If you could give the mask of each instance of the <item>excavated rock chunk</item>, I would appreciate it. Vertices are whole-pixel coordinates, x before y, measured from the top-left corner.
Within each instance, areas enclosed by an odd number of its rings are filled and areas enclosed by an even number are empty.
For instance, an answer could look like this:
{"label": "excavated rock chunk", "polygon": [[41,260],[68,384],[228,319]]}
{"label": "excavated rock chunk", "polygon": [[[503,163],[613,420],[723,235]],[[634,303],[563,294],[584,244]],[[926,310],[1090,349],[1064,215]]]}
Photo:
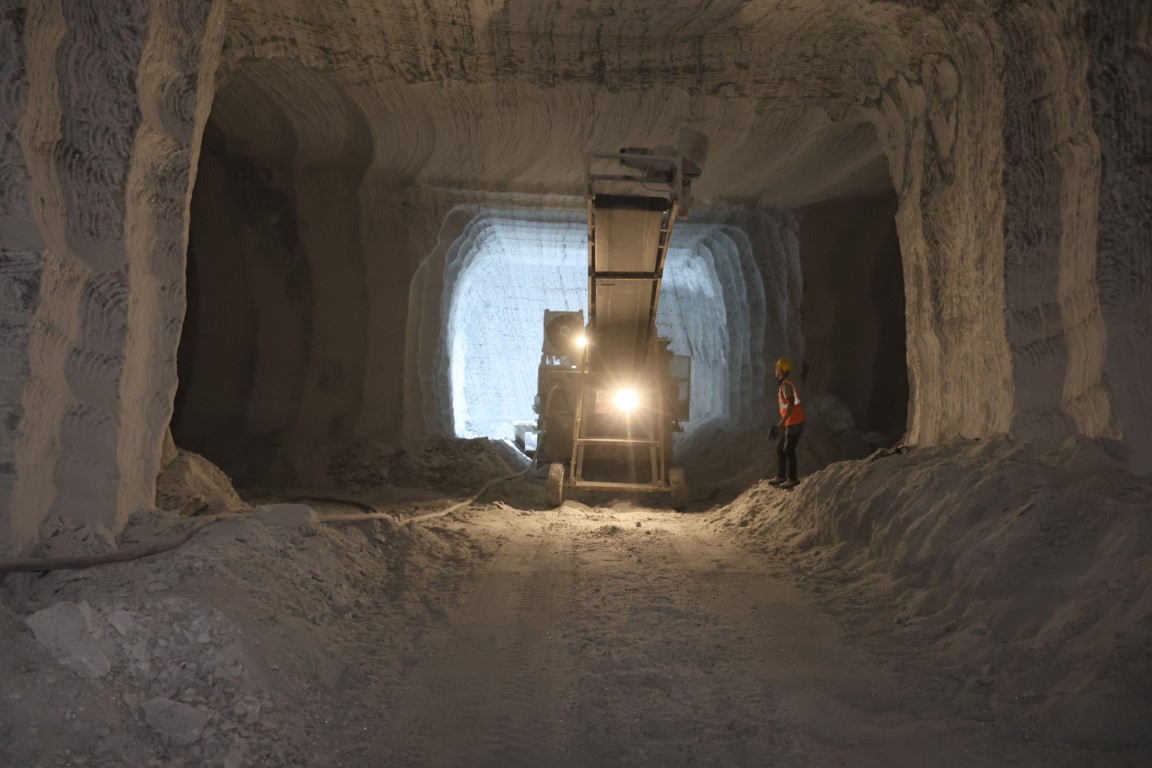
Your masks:
{"label": "excavated rock chunk", "polygon": [[254,512],[255,518],[267,524],[282,526],[294,529],[312,530],[317,523],[317,515],[309,506],[302,504],[273,504],[257,506]]}
{"label": "excavated rock chunk", "polygon": [[163,698],[153,698],[140,703],[146,724],[172,743],[183,746],[192,744],[200,740],[209,717],[207,712],[185,703]]}
{"label": "excavated rock chunk", "polygon": [[58,661],[84,678],[99,678],[109,674],[111,663],[97,641],[92,611],[88,603],[83,601],[79,603],[61,602],[30,615],[26,621],[38,641],[53,654]]}

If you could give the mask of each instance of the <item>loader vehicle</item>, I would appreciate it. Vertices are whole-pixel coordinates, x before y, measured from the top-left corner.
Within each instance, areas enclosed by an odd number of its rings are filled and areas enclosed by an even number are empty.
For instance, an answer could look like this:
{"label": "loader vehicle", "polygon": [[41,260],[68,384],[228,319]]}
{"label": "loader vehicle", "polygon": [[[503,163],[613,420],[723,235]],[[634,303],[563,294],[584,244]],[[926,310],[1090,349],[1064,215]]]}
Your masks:
{"label": "loader vehicle", "polygon": [[531,435],[536,466],[547,467],[546,498],[551,507],[561,505],[567,491],[638,491],[670,494],[672,508],[683,510],[690,501],[683,471],[673,460],[673,437],[690,417],[691,360],[669,351],[669,339],[659,336],[656,321],[666,260],[674,223],[688,214],[692,181],[699,176],[708,147],[704,135],[684,129],[678,146],[628,147],[614,153],[595,153],[585,156],[588,259],[588,317],[581,311],[546,311],[535,407],[537,415],[535,434]]}

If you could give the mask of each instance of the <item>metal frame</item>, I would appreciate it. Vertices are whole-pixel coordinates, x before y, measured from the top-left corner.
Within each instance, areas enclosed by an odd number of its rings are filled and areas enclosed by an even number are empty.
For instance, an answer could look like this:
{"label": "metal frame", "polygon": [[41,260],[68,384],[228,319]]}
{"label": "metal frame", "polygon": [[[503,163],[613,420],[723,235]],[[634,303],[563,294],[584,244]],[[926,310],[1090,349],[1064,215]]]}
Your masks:
{"label": "metal frame", "polygon": [[[665,405],[662,392],[658,393],[655,421],[657,434],[655,438],[628,438],[582,437],[581,432],[586,390],[581,394],[576,414],[573,432],[573,447],[569,479],[564,484],[569,487],[590,490],[629,490],[659,492],[669,490],[667,459],[664,449],[665,441]],[[650,483],[633,483],[583,480],[584,447],[591,444],[648,446],[651,472]]]}
{"label": "metal frame", "polygon": [[644,342],[650,347],[654,338],[656,314],[658,310],[664,267],[672,230],[678,208],[674,201],[664,215],[661,225],[656,262],[656,269],[651,272],[615,272],[598,270],[596,261],[595,226],[595,215],[594,197],[588,200],[588,226],[587,230],[589,261],[588,279],[589,301],[589,325],[594,328],[596,323],[597,283],[601,280],[624,281],[652,281],[649,309],[649,323]]}
{"label": "metal frame", "polygon": [[[672,154],[640,153],[623,150],[616,153],[589,153],[585,155],[585,177],[587,181],[586,193],[590,204],[594,193],[593,186],[594,182],[623,182],[647,185],[659,185],[667,187],[669,198],[673,204],[682,207],[681,202],[687,198],[687,191],[690,181],[685,177],[682,156],[676,151]],[[666,182],[633,173],[598,173],[593,171],[592,166],[596,161],[614,161],[618,163],[632,162],[636,165],[652,166],[670,164],[672,178]]]}
{"label": "metal frame", "polygon": [[[643,342],[644,354],[643,367],[650,367],[656,344],[656,320],[665,263],[673,226],[680,211],[680,202],[686,189],[680,154],[666,155],[624,152],[618,153],[592,153],[585,156],[585,170],[587,181],[589,327],[595,331],[597,319],[597,288],[600,280],[650,282],[649,314]],[[649,420],[648,436],[639,438],[602,437],[585,435],[584,415],[589,384],[582,388],[575,415],[570,470],[564,486],[577,489],[596,490],[627,490],[651,492],[670,491],[668,457],[665,452],[667,411],[662,387],[655,388],[656,402]],[[663,186],[669,204],[661,219],[654,271],[611,271],[598,269],[596,245],[596,182],[639,184],[650,193],[652,184]],[[647,446],[651,480],[647,483],[584,480],[585,448],[590,445]],[[644,166],[636,173],[595,173],[592,165],[600,160]],[[649,169],[656,166],[669,172],[666,180],[650,178]],[[586,349],[581,370],[589,374],[589,353]],[[649,194],[621,196],[641,199],[665,196]]]}

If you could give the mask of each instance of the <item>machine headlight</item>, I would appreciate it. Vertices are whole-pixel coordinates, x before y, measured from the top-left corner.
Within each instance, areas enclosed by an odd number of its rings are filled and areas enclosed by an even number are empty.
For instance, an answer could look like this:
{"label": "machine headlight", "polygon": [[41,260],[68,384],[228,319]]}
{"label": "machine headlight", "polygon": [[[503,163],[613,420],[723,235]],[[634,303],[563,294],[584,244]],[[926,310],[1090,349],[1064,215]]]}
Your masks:
{"label": "machine headlight", "polygon": [[623,413],[630,413],[639,405],[639,397],[636,391],[630,388],[621,388],[615,393],[614,404],[617,410]]}
{"label": "machine headlight", "polygon": [[582,349],[586,347],[588,343],[588,340],[585,334],[581,333],[576,336],[573,341],[574,346],[578,349]]}

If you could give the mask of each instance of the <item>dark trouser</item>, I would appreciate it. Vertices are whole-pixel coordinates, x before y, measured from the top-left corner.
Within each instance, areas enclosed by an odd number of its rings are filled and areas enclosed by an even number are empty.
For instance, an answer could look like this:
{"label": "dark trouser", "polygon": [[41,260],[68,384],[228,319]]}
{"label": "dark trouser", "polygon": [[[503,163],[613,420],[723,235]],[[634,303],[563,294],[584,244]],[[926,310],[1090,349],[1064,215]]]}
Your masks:
{"label": "dark trouser", "polygon": [[777,477],[784,478],[794,481],[798,480],[796,449],[803,431],[804,423],[783,427],[778,430],[777,445],[778,464]]}

